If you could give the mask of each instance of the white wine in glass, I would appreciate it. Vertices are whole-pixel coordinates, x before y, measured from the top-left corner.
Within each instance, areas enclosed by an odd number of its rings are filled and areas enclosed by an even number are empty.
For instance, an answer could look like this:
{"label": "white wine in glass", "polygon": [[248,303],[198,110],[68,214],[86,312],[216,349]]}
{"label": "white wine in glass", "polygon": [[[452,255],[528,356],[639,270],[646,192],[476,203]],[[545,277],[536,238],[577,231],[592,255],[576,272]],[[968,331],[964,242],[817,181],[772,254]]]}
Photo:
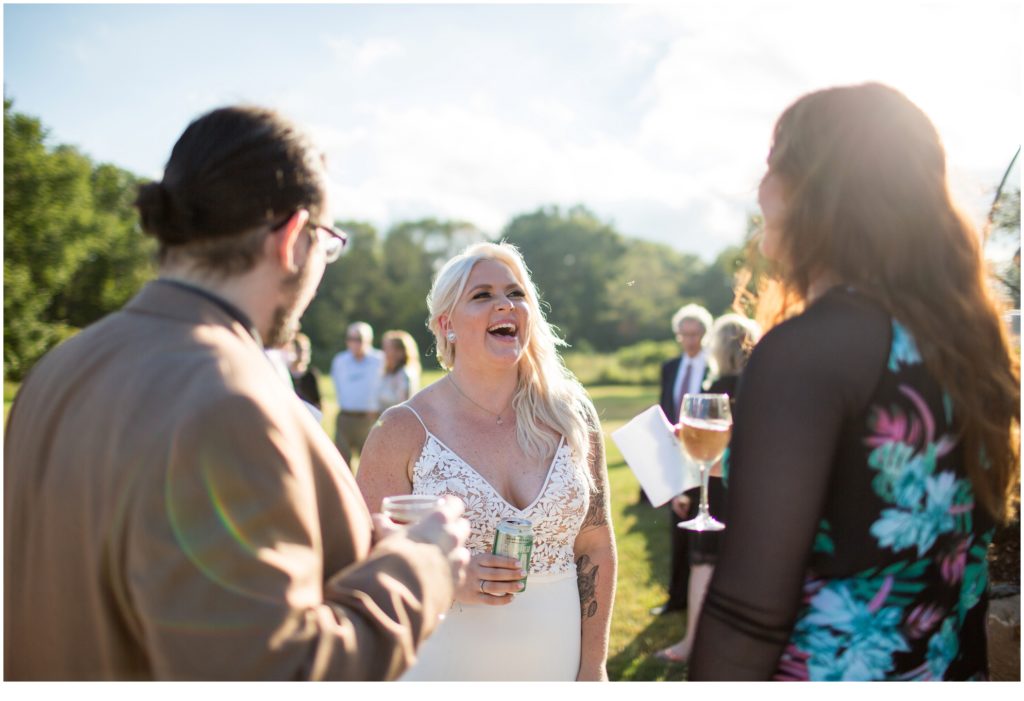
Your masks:
{"label": "white wine in glass", "polygon": [[708,507],[708,484],[710,468],[723,456],[731,437],[732,425],[730,402],[727,394],[685,394],[680,411],[680,423],[677,427],[681,448],[699,468],[701,479],[701,496],[697,517],[678,524],[678,528],[699,531],[716,531],[725,529],[725,525],[712,517]]}

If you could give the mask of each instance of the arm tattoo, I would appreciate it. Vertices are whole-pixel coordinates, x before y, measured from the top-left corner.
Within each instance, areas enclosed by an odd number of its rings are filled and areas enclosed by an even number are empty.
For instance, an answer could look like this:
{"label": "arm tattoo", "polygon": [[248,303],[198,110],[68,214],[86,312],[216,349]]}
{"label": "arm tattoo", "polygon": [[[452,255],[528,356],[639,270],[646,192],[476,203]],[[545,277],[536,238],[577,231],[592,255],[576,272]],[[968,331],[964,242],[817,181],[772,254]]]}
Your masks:
{"label": "arm tattoo", "polygon": [[592,618],[597,612],[598,604],[596,599],[597,579],[599,567],[591,561],[589,555],[581,555],[576,561],[578,586],[582,619]]}
{"label": "arm tattoo", "polygon": [[606,493],[607,485],[603,473],[595,476],[596,487],[594,491],[590,496],[590,503],[583,522],[580,529],[582,531],[591,528],[604,526],[608,524],[608,517]]}
{"label": "arm tattoo", "polygon": [[581,532],[591,528],[606,526],[609,524],[609,508],[607,496],[607,479],[603,439],[597,412],[590,404],[585,411],[589,432],[590,449],[588,458],[588,462],[593,488],[588,509],[580,528]]}

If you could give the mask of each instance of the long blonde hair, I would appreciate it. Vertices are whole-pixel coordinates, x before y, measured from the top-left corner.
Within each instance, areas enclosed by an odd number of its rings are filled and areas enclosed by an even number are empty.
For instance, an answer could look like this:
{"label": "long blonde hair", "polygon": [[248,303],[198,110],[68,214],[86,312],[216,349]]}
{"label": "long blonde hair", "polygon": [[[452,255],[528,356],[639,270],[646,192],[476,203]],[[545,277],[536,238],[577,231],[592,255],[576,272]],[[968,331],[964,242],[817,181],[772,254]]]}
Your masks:
{"label": "long blonde hair", "polygon": [[552,429],[561,435],[576,455],[588,459],[590,451],[590,431],[596,430],[596,416],[591,403],[583,387],[564,365],[556,349],[567,344],[555,332],[544,316],[540,306],[538,293],[520,253],[515,246],[507,242],[495,243],[482,242],[471,245],[447,262],[437,274],[427,299],[429,314],[428,326],[436,340],[437,358],[444,369],[451,370],[454,366],[456,350],[455,344],[448,341],[440,326],[440,317],[450,315],[460,298],[473,267],[482,260],[501,262],[509,268],[523,289],[530,311],[528,327],[522,331],[524,352],[518,367],[518,381],[511,403],[517,418],[517,440],[526,455],[537,458],[550,454],[557,448],[557,440],[543,428]]}
{"label": "long blonde hair", "polygon": [[709,333],[708,354],[714,377],[739,375],[745,366],[754,345],[759,341],[761,334],[760,326],[753,320],[739,314],[728,313],[715,320]]}

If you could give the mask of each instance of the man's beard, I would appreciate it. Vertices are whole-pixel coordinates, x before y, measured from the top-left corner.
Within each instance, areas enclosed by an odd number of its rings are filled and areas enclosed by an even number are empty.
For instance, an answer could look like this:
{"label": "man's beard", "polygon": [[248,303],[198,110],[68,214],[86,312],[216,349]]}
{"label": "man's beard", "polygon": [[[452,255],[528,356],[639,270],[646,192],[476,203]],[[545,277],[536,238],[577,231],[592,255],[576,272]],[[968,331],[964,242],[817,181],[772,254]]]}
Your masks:
{"label": "man's beard", "polygon": [[307,282],[312,275],[312,266],[308,257],[306,263],[292,275],[281,281],[281,291],[284,297],[281,304],[275,308],[267,336],[264,340],[264,347],[269,348],[281,348],[293,341],[300,328],[299,321],[306,308],[300,308],[300,295],[307,286]]}

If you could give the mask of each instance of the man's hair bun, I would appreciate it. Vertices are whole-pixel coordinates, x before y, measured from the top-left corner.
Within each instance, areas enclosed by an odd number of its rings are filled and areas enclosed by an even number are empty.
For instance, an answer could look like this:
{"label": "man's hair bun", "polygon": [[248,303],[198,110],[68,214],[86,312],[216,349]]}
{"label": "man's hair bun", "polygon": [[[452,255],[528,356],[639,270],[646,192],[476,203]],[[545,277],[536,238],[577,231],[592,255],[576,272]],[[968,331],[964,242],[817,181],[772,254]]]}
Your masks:
{"label": "man's hair bun", "polygon": [[213,110],[191,122],[175,144],[160,180],[139,186],[136,202],[143,230],[160,242],[159,259],[170,248],[194,244],[208,245],[218,240],[231,240],[272,223],[304,207],[316,216],[323,200],[324,178],[322,158],[306,134],[275,112],[263,108],[236,106]]}
{"label": "man's hair bun", "polygon": [[139,211],[142,230],[164,243],[173,245],[183,243],[187,237],[183,234],[180,224],[180,217],[172,197],[161,181],[152,181],[139,186],[135,204]]}

